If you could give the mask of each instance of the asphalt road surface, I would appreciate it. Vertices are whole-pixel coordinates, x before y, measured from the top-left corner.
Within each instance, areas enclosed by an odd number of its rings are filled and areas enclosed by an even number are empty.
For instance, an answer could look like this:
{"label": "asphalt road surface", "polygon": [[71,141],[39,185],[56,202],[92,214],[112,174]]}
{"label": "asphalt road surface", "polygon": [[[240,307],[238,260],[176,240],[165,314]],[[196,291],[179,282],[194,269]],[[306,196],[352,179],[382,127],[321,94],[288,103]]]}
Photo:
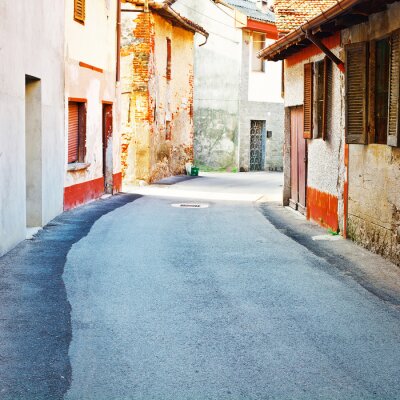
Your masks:
{"label": "asphalt road surface", "polygon": [[[265,188],[249,186],[246,190],[239,190],[241,174],[236,178],[230,176],[216,184],[214,175],[176,184],[140,189],[142,197],[129,195],[93,204],[70,213],[72,232],[78,222],[86,226],[86,230],[72,239],[60,264],[56,307],[32,302],[36,313],[49,315],[62,326],[53,325],[46,330],[52,319],[42,318],[39,338],[45,343],[56,336],[55,343],[48,349],[54,357],[37,363],[36,369],[46,364],[41,377],[29,375],[36,365],[20,365],[12,358],[3,359],[12,350],[18,352],[18,348],[11,346],[13,330],[0,335],[0,372],[6,376],[0,398],[130,399],[141,400],[270,399],[389,400],[400,399],[400,310],[367,290],[353,279],[278,230],[263,216],[257,203],[253,202]],[[94,210],[116,201],[120,202],[94,217]],[[37,242],[52,245],[44,230]],[[281,177],[273,174],[274,186],[280,187]],[[266,176],[253,174],[256,183],[262,183]],[[15,261],[26,244],[12,253]],[[62,311],[63,323],[57,321],[57,313]],[[8,313],[5,318],[11,323],[13,317]],[[92,212],[92,221],[87,219],[87,212]],[[8,274],[8,284],[16,279]],[[205,205],[191,209],[190,204]],[[29,332],[26,340],[35,340]],[[35,291],[26,295],[37,298]],[[0,261],[0,275],[5,261]],[[174,207],[178,203],[184,203],[185,207]],[[14,388],[19,383],[24,389]]]}

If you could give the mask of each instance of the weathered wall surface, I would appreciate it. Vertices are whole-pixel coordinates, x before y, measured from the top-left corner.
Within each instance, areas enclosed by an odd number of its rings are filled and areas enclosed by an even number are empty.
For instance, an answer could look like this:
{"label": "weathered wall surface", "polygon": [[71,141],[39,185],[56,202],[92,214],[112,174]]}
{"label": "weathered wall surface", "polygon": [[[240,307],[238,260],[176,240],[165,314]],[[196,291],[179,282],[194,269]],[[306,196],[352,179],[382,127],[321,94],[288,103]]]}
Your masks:
{"label": "weathered wall surface", "polygon": [[[252,37],[251,33],[243,30],[242,62],[241,81],[240,122],[240,169],[248,172],[250,165],[250,132],[251,120],[266,120],[266,131],[272,131],[272,137],[266,139],[265,170],[283,171],[283,152],[284,130],[284,107],[283,100],[281,96],[281,74],[280,63],[266,63],[265,72],[251,72],[251,59]],[[257,82],[260,86],[253,84]]]}
{"label": "weathered wall surface", "polygon": [[[344,132],[344,76],[335,65],[331,65],[332,71],[332,87],[328,119],[328,128],[326,141],[319,137],[307,141],[308,151],[307,182],[307,207],[308,217],[325,226],[335,230],[344,231],[344,190],[346,178],[346,170],[344,162],[345,145]],[[304,63],[321,61],[325,56],[317,51],[310,51],[309,57],[299,54],[287,59],[285,70],[285,107],[289,108],[304,104]],[[332,50],[337,56],[340,52],[339,35],[328,44],[330,48],[336,43]],[[285,147],[290,148],[290,140]]]}
{"label": "weathered wall surface", "polygon": [[[84,25],[74,21],[74,0],[66,0],[66,25],[65,34],[66,38],[65,51],[66,72],[65,97],[65,128],[68,133],[68,99],[85,99],[87,106],[86,135],[86,153],[85,162],[89,167],[76,171],[70,169],[67,163],[68,143],[68,134],[65,138],[65,188],[65,207],[75,206],[82,202],[79,192],[87,192],[87,200],[93,199],[104,193],[103,168],[103,102],[109,102],[113,104],[113,132],[111,145],[115,180],[119,180],[120,168],[119,95],[119,89],[116,84],[116,34],[117,0],[112,0],[100,2],[93,0],[86,0],[86,17]],[[86,64],[97,69],[85,68],[82,63]]]}
{"label": "weathered wall surface", "polygon": [[[0,256],[26,237],[27,220],[27,199],[27,194],[34,186],[38,190],[33,199],[36,204],[37,214],[40,225],[44,225],[62,211],[63,197],[64,153],[64,54],[64,1],[57,3],[51,0],[40,0],[33,2],[2,2],[0,6],[1,23],[0,30],[0,128]],[[27,125],[27,139],[25,134],[26,118],[33,120],[30,116],[32,108],[25,110],[25,78],[27,74],[40,80],[35,82],[36,90],[34,105],[38,117],[34,123],[38,141],[36,152],[26,152],[26,140],[29,144],[32,132]],[[29,175],[31,168],[35,168],[35,174]],[[28,89],[27,98],[31,94]]]}
{"label": "weathered wall surface", "polygon": [[[371,144],[367,145],[349,145],[349,209],[348,232],[350,237],[367,248],[390,259],[400,266],[400,149],[380,144]],[[388,11],[372,15],[369,22],[362,24],[344,32],[343,37],[343,43],[371,40],[383,37],[393,31],[400,28],[400,4],[389,5]]]}
{"label": "weathered wall surface", "polygon": [[207,45],[198,46],[204,42],[204,38],[200,36],[195,39],[195,76],[194,93],[195,153],[196,163],[202,166],[218,169],[238,168],[238,151],[240,84],[242,31],[234,27],[234,11],[226,7],[218,6],[207,0],[186,0],[174,4],[174,9],[200,25],[210,33]]}
{"label": "weathered wall surface", "polygon": [[[167,176],[183,173],[186,163],[193,160],[193,64],[194,60],[193,33],[176,26],[156,14],[126,13],[123,17],[122,61],[123,93],[123,163],[124,179],[126,183],[153,182]],[[167,79],[167,38],[171,40],[171,79]]]}

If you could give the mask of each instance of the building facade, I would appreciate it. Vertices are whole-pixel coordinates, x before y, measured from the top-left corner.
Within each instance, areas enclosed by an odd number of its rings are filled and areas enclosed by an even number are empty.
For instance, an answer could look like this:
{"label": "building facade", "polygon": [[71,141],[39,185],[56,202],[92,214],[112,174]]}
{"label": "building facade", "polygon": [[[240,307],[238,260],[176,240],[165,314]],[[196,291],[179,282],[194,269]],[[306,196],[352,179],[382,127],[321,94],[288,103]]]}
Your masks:
{"label": "building facade", "polygon": [[[400,82],[399,74],[400,68],[400,1],[383,1],[379,4],[368,0],[344,0],[308,21],[262,52],[262,56],[270,60],[285,59],[285,96],[286,118],[285,153],[285,188],[284,203],[303,211],[311,219],[354,240],[358,243],[400,265],[400,203],[399,112],[398,105]],[[348,21],[341,25],[338,21]]]}
{"label": "building facade", "polygon": [[117,49],[119,4],[117,0],[98,1],[94,0],[65,0],[65,133],[65,148],[64,209],[67,210],[95,199],[106,193],[109,194],[120,191],[121,186],[119,115],[119,90],[117,72],[118,53]]}
{"label": "building facade", "polygon": [[122,149],[122,160],[124,179],[127,184],[151,183],[168,176],[185,173],[185,164],[193,161],[193,142],[194,138],[193,123],[194,35],[199,32],[204,42],[208,35],[201,27],[182,17],[169,6],[168,2],[153,4],[146,10],[143,2],[130,1],[123,4],[122,13],[122,48],[121,52],[122,74],[122,134],[123,138]]}
{"label": "building facade", "polygon": [[0,188],[0,256],[27,237],[27,228],[41,227],[62,211],[63,205],[64,137],[64,7],[50,0],[39,0],[34,2],[2,2],[1,8],[0,45],[1,64],[0,69]]}
{"label": "building facade", "polygon": [[281,68],[279,64],[261,61],[255,56],[266,44],[273,43],[277,38],[277,31],[274,21],[274,15],[269,9],[266,1],[238,0],[217,1],[201,0],[187,0],[183,2],[176,2],[173,7],[181,13],[204,27],[210,34],[207,44],[203,46],[198,38],[195,49],[195,94],[194,98],[195,148],[196,163],[202,168],[245,171],[256,170],[282,170],[283,120],[283,101],[281,95]]}

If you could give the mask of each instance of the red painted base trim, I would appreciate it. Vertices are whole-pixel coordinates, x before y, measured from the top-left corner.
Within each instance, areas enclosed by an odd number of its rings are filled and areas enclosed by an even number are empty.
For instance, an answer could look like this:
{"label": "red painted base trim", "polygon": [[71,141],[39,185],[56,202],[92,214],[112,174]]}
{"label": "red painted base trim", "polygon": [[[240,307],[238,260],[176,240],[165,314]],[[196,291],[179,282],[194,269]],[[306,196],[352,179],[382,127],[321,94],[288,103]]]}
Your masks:
{"label": "red painted base trim", "polygon": [[332,229],[332,231],[338,232],[339,228],[338,213],[338,199],[337,197],[327,193],[319,191],[316,189],[309,187],[307,189],[307,218],[313,220],[317,222],[322,226]]}
{"label": "red painted base trim", "polygon": [[122,172],[118,173],[113,175],[113,193],[118,193],[122,191]]}
{"label": "red painted base trim", "polygon": [[85,182],[68,187],[64,187],[64,209],[65,211],[86,203],[90,201],[98,198],[104,194],[104,178],[102,177],[97,179]]}

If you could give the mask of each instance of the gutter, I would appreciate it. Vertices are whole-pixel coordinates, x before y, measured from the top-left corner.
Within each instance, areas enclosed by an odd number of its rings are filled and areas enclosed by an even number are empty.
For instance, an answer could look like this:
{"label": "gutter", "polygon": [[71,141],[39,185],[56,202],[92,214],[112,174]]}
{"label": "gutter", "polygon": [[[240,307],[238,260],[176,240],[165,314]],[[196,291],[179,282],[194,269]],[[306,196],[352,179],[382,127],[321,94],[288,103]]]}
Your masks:
{"label": "gutter", "polygon": [[[311,38],[311,36],[307,37],[307,32],[313,32],[311,31],[323,23],[338,16],[344,11],[362,2],[362,0],[337,0],[338,3],[309,21],[308,21],[273,44],[257,53],[258,58],[270,59],[281,50],[289,47],[297,42],[308,39],[315,44]],[[326,51],[318,45],[317,46],[324,52]]]}

